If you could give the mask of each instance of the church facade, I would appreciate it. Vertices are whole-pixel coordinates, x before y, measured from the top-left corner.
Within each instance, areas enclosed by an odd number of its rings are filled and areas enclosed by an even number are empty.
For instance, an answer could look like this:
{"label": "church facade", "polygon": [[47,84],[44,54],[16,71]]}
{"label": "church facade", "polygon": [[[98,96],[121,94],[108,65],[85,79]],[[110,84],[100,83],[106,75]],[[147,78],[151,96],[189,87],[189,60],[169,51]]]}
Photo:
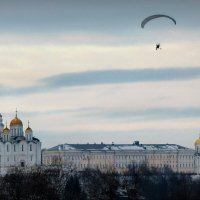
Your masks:
{"label": "church facade", "polygon": [[0,174],[4,174],[16,167],[20,168],[24,168],[37,166],[41,165],[41,141],[33,136],[33,132],[28,123],[28,127],[27,127],[24,132],[22,121],[18,118],[17,114],[17,110],[14,119],[12,119],[10,123],[10,127],[4,126],[2,116],[0,113]]}

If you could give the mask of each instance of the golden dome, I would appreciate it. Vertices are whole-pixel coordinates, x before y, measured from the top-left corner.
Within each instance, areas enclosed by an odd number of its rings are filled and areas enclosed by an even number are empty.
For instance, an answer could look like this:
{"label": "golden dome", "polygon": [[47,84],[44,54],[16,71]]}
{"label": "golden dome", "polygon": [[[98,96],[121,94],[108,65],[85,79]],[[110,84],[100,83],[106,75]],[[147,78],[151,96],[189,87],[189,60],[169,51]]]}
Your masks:
{"label": "golden dome", "polygon": [[23,125],[21,120],[16,116],[10,123],[10,126],[21,125],[22,126]]}
{"label": "golden dome", "polygon": [[3,129],[3,133],[6,134],[10,133],[10,131],[7,127]]}
{"label": "golden dome", "polygon": [[10,126],[13,126],[18,125],[23,126],[22,122],[17,116],[17,112],[18,112],[16,108],[16,114],[14,119],[10,122]]}
{"label": "golden dome", "polygon": [[200,144],[200,138],[196,140],[195,143],[196,144]]}
{"label": "golden dome", "polygon": [[25,131],[25,133],[29,133],[33,131],[32,130],[29,126]]}
{"label": "golden dome", "polygon": [[33,132],[31,128],[30,129],[29,124],[30,122],[28,120],[28,126],[26,130],[25,129],[25,133],[32,133]]}

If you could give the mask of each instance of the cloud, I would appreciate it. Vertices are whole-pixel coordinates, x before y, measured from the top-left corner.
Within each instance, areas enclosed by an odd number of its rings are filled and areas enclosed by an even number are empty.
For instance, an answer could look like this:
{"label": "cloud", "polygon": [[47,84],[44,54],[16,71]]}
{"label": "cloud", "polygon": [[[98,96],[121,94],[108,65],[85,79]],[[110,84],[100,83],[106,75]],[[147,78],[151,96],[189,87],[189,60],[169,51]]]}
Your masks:
{"label": "cloud", "polygon": [[6,96],[24,94],[38,93],[52,91],[63,88],[76,87],[90,86],[110,84],[117,84],[134,83],[149,82],[172,81],[181,81],[197,79],[200,77],[200,68],[195,67],[193,68],[175,68],[153,69],[144,69],[122,70],[109,70],[93,71],[89,71],[73,73],[65,73],[48,77],[41,79],[34,85],[26,87],[12,88],[8,88],[5,86],[1,86],[0,91],[0,96]]}
{"label": "cloud", "polygon": [[157,121],[161,121],[167,119],[180,119],[195,118],[199,118],[200,116],[200,107],[188,107],[186,108],[174,107],[156,108],[156,107],[144,109],[140,108],[141,109],[125,108],[110,108],[112,109],[101,107],[78,107],[80,108],[56,109],[44,111],[36,111],[27,113],[23,113],[22,112],[23,116],[37,115],[41,116],[42,115],[46,116],[47,115],[51,115],[70,114],[70,116],[73,116],[77,118],[88,119],[88,118],[97,120],[100,119],[109,119],[113,121],[118,121],[124,123],[124,122],[137,121],[152,121],[156,120]]}
{"label": "cloud", "polygon": [[200,77],[200,68],[167,68],[163,69],[145,69],[123,70],[110,70],[94,71],[90,71],[75,73],[69,73],[52,76],[44,79],[42,81],[46,86],[51,88],[58,87],[84,86],[87,85],[109,84],[113,84],[137,82],[149,82],[168,81],[172,81],[187,80],[196,79]]}
{"label": "cloud", "polygon": [[130,109],[132,108],[126,109],[116,109],[111,110],[107,109],[106,110],[100,109],[102,110],[99,109],[95,112],[78,113],[79,116],[85,117],[89,117],[94,118],[94,117],[105,118],[113,120],[117,120],[122,122],[127,121],[152,121],[157,120],[155,121],[160,121],[168,119],[180,119],[195,118],[199,118],[200,116],[200,107],[192,107],[182,108],[172,107],[169,107],[165,108],[159,108],[139,109]]}

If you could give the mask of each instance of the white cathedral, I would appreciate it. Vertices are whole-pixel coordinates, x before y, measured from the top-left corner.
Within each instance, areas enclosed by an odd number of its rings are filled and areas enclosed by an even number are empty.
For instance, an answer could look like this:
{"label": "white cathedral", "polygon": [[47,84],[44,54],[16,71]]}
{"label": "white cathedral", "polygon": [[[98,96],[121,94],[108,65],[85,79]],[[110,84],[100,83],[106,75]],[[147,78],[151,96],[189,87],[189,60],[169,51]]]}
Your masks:
{"label": "white cathedral", "polygon": [[33,136],[33,132],[28,123],[28,127],[26,129],[24,134],[23,128],[23,124],[22,121],[18,118],[16,110],[16,115],[14,119],[11,120],[10,124],[10,128],[4,126],[2,116],[0,113],[0,174],[4,174],[16,167],[23,168],[32,167],[41,165],[41,144],[40,140],[34,137]]}

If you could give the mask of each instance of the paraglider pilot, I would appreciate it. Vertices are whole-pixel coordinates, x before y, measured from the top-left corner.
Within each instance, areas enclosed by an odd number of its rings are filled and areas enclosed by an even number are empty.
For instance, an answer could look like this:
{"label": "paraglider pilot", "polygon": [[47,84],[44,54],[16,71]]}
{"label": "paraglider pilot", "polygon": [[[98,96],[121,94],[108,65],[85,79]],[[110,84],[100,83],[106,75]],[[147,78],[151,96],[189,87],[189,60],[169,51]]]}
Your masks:
{"label": "paraglider pilot", "polygon": [[160,44],[156,44],[156,50],[158,49],[162,49],[160,47]]}

